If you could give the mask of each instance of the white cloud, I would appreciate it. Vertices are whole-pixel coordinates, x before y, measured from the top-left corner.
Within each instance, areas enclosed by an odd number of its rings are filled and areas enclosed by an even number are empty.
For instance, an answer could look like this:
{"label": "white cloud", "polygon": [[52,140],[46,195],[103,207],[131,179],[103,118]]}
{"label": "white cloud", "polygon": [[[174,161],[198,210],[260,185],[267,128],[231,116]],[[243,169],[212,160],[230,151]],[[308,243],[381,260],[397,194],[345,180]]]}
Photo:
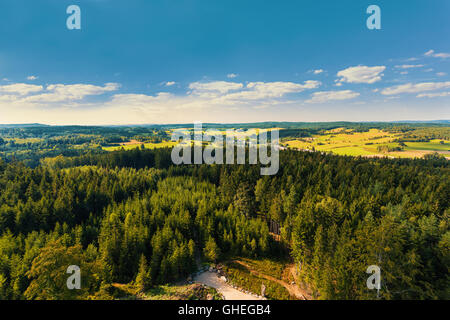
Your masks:
{"label": "white cloud", "polygon": [[214,81],[210,82],[194,82],[188,85],[191,90],[191,94],[199,96],[212,98],[217,97],[232,91],[238,90],[243,88],[243,84],[241,83],[222,81]]}
{"label": "white cloud", "polygon": [[161,92],[155,96],[151,96],[143,94],[115,94],[109,102],[105,103],[105,106],[111,108],[118,108],[116,107],[124,108],[125,106],[131,110],[144,110],[147,112],[153,112],[151,113],[167,111],[168,104],[173,106],[181,102],[181,99],[179,99],[175,96],[169,93]]}
{"label": "white cloud", "polygon": [[436,93],[420,94],[416,96],[419,98],[428,98],[443,97],[450,96],[450,92],[441,92],[440,93]]}
{"label": "white cloud", "polygon": [[309,80],[301,84],[289,82],[250,82],[245,85],[238,83],[218,81],[206,82],[194,82],[189,85],[189,91],[184,95],[176,95],[168,93],[160,93],[155,96],[151,96],[140,94],[120,94],[114,95],[111,101],[103,104],[104,107],[116,110],[127,107],[130,112],[142,114],[142,119],[155,119],[171,113],[172,118],[181,113],[177,110],[186,110],[188,115],[199,113],[210,114],[219,110],[237,110],[264,109],[269,107],[286,103],[291,101],[281,100],[286,94],[300,92],[311,89],[315,89],[322,84],[318,81]]}
{"label": "white cloud", "polygon": [[176,82],[174,81],[167,81],[169,82],[165,82],[165,86],[172,86],[176,84]]}
{"label": "white cloud", "polygon": [[[253,109],[265,109],[269,107],[292,102],[281,99],[287,94],[317,88],[321,83],[317,81],[306,81],[302,84],[287,82],[251,82],[244,85],[240,83],[215,81],[211,82],[194,82],[189,85],[189,91],[183,95],[177,95],[163,92],[153,96],[142,94],[115,94],[110,101],[101,104],[110,118],[126,109],[129,117],[135,116],[139,120],[129,120],[130,123],[153,123],[157,118],[159,122],[167,120],[170,113],[170,120],[186,121],[186,117],[201,114],[205,116],[226,110],[238,110],[242,112]],[[119,119],[123,122],[128,120]],[[179,115],[184,114],[184,118]]]}
{"label": "white cloud", "polygon": [[[184,93],[176,93],[160,92],[153,95],[113,92],[119,85],[90,86],[71,87],[64,85],[52,84],[38,92],[32,92],[27,95],[21,95],[16,92],[0,94],[0,113],[2,123],[35,122],[54,124],[128,124],[163,123],[185,123],[197,120],[205,122],[235,122],[236,120],[249,122],[273,120],[282,121],[286,120],[286,114],[293,119],[304,119],[305,112],[312,112],[308,121],[335,120],[341,116],[336,110],[332,118],[327,118],[332,113],[328,108],[298,108],[305,100],[293,93],[317,89],[321,82],[309,80],[303,83],[283,82],[261,82],[239,83],[225,89],[217,83],[202,82],[201,86],[194,82]],[[317,103],[331,101],[346,105],[349,109],[344,110],[350,117],[358,115],[356,104],[367,102],[362,99],[346,100],[358,97],[359,93],[348,90],[342,91],[323,91],[312,94],[309,103]],[[57,93],[71,99],[54,104],[41,97],[39,101],[25,101],[26,98]],[[212,91],[214,95],[198,95],[196,90]],[[96,94],[112,91],[113,94],[88,99]],[[373,111],[374,116],[381,115],[392,116],[387,112]],[[46,97],[51,101],[60,101],[54,96]],[[87,99],[78,100],[81,96]]]}
{"label": "white cloud", "polygon": [[86,84],[75,84],[71,85],[57,84],[47,86],[47,91],[52,91],[59,94],[72,97],[76,99],[81,99],[85,96],[92,95],[98,95],[103,93],[117,90],[120,86],[119,84],[115,83],[106,83],[103,87],[94,85]]}
{"label": "white cloud", "polygon": [[98,86],[87,84],[75,84],[71,85],[57,84],[48,85],[46,89],[47,92],[42,94],[29,96],[23,99],[24,102],[31,102],[50,103],[75,100],[80,100],[87,96],[100,95],[104,93],[113,91],[117,90],[120,86],[116,83],[108,83],[103,86]]}
{"label": "white cloud", "polygon": [[318,70],[314,70],[313,73],[317,75],[318,74],[320,74],[324,72],[324,70],[322,69],[316,69]]}
{"label": "white cloud", "polygon": [[226,76],[231,79],[234,78],[238,77],[238,74],[231,73]]}
{"label": "white cloud", "polygon": [[[116,108],[120,106],[137,110],[145,110],[145,112],[156,112],[179,109],[198,109],[211,108],[215,106],[232,107],[247,106],[252,107],[257,106],[267,106],[289,102],[288,100],[279,100],[289,93],[296,93],[317,88],[322,84],[318,81],[308,80],[303,83],[283,82],[250,82],[246,84],[234,82],[219,81],[203,82],[194,82],[189,85],[189,89],[185,94],[177,95],[161,92],[153,96],[142,94],[115,94],[108,100],[102,102],[102,107]],[[55,103],[61,103],[56,106],[63,108],[70,107],[83,106],[87,107],[97,105],[101,103],[82,100],[85,98],[115,91],[121,86],[116,83],[108,83],[103,86],[87,84],[51,84],[46,87],[19,83],[10,85],[0,86],[0,102],[12,102],[16,105],[32,107],[37,107],[43,110]]]}
{"label": "white cloud", "polygon": [[32,81],[38,79],[38,77],[33,75],[31,75],[27,77],[27,81],[28,80]]}
{"label": "white cloud", "polygon": [[400,69],[405,69],[420,68],[425,66],[422,64],[418,64],[420,65],[399,65],[395,66],[395,68]]}
{"label": "white cloud", "polygon": [[395,86],[386,88],[380,92],[384,95],[395,95],[403,93],[417,93],[437,90],[441,89],[450,88],[450,81],[446,82],[428,82],[413,84],[414,83],[409,83],[402,85]]}
{"label": "white cloud", "polygon": [[448,74],[444,72],[439,72],[435,74],[438,76],[445,76]]}
{"label": "white cloud", "polygon": [[440,58],[447,59],[445,58],[450,58],[450,54],[448,53],[435,53],[435,51],[433,50],[428,50],[424,55],[428,57]]}
{"label": "white cloud", "polygon": [[322,103],[330,101],[341,100],[347,100],[355,98],[359,96],[360,94],[351,90],[344,90],[340,91],[328,91],[316,92],[312,94],[312,98],[304,102],[311,103]]}
{"label": "white cloud", "polygon": [[[3,122],[7,123],[20,122],[38,122],[58,124],[114,124],[188,122],[196,120],[233,121],[237,113],[244,119],[256,121],[264,112],[273,112],[281,117],[282,113],[277,111],[283,108],[294,108],[304,101],[295,95],[288,98],[288,95],[316,89],[322,85],[320,81],[309,80],[302,83],[286,82],[254,82],[244,83],[220,81],[203,82],[192,82],[184,94],[162,92],[152,95],[114,92],[119,88],[118,84],[111,83],[100,86],[85,84],[66,85],[62,84],[51,84],[46,87],[39,87],[39,91],[21,95],[17,92],[24,92],[24,88],[7,89],[11,92],[0,93],[0,112]],[[339,93],[329,94],[326,98],[324,93],[316,95],[315,100],[342,100],[352,98],[360,94],[349,91]],[[87,98],[103,94],[110,91],[115,94],[92,99]]]}
{"label": "white cloud", "polygon": [[381,80],[384,74],[382,72],[387,68],[384,66],[377,66],[373,67],[363,66],[357,66],[355,67],[351,67],[344,70],[338,71],[337,76],[341,78],[338,80],[340,83],[344,82],[351,83],[364,83],[371,84],[377,82]]}
{"label": "white cloud", "polygon": [[305,90],[318,88],[322,83],[318,81],[309,80],[301,84],[290,82],[250,82],[245,85],[241,83],[220,81],[206,82],[195,82],[190,84],[188,88],[192,90],[188,94],[203,98],[214,99],[210,103],[224,103],[236,101],[243,102],[273,98],[280,98],[289,93],[301,92]]}
{"label": "white cloud", "polygon": [[247,91],[242,91],[238,93],[232,95],[228,95],[227,98],[237,98],[253,100],[260,99],[272,98],[281,97],[288,93],[292,93],[301,92],[308,89],[314,89],[318,88],[322,82],[318,81],[309,80],[304,82],[304,84],[299,84],[291,82],[252,82],[248,83],[246,87]]}
{"label": "white cloud", "polygon": [[33,85],[22,83],[15,83],[17,84],[13,84],[0,86],[0,93],[2,92],[6,93],[22,95],[27,95],[31,93],[35,93],[43,90],[43,86],[39,85]]}

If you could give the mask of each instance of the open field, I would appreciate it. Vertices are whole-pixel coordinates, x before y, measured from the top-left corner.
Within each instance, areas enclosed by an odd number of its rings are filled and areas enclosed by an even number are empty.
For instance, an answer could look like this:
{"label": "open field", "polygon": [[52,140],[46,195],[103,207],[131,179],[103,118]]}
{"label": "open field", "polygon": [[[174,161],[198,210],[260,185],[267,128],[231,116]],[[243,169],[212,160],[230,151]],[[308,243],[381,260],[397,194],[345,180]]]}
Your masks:
{"label": "open field", "polygon": [[[169,141],[165,141],[158,143],[145,143],[132,139],[127,142],[118,143],[113,146],[102,147],[103,150],[108,151],[115,151],[123,149],[126,150],[130,150],[134,149],[143,145],[148,149],[171,147],[175,146],[178,142]],[[226,130],[218,130],[208,129],[208,131],[202,130],[204,135],[208,134],[213,135],[226,135]],[[235,135],[238,139],[247,137],[249,133],[247,130],[240,132],[236,132]],[[283,128],[272,128],[270,129],[249,129],[250,131],[255,130],[252,132],[266,132],[277,129],[279,130]],[[176,129],[176,131],[186,134],[189,134],[192,130],[184,128]],[[192,143],[197,145],[201,142],[192,139]],[[165,132],[170,135],[174,130]],[[205,141],[203,145],[207,145],[211,143]]]}
{"label": "open field", "polygon": [[141,146],[143,144],[145,148],[150,149],[161,148],[168,147],[172,147],[177,143],[169,141],[165,141],[160,143],[143,143],[136,141],[132,141],[115,146],[103,147],[103,150],[110,151],[115,151],[120,150],[123,148],[125,150],[131,150]]}
{"label": "open field", "polygon": [[322,134],[313,135],[312,137],[291,139],[289,138],[284,139],[281,144],[287,147],[302,150],[329,152],[340,155],[378,157],[411,158],[420,158],[427,154],[436,152],[443,155],[448,158],[450,157],[450,141],[435,139],[428,142],[406,142],[402,145],[394,141],[403,137],[402,133],[392,133],[377,129],[371,129],[366,132],[354,132],[351,130],[341,128],[327,131]]}
{"label": "open field", "polygon": [[[378,129],[371,129],[366,132],[355,132],[351,129],[341,128],[327,130],[320,134],[315,134],[310,137],[296,138],[289,137],[285,138],[281,141],[281,145],[292,149],[329,152],[339,155],[374,157],[407,158],[421,158],[428,154],[437,152],[450,159],[450,141],[446,140],[434,139],[427,142],[405,142],[401,144],[395,140],[404,138],[403,133],[393,133]],[[132,150],[143,145],[148,149],[172,147],[177,143],[170,141],[165,141],[158,143],[143,143],[132,139],[132,140],[115,145],[101,148],[107,151],[116,151],[121,149],[128,150]],[[226,134],[225,130],[216,130],[208,132],[212,134]],[[237,137],[244,137],[248,132],[237,133]],[[259,129],[259,131],[268,131],[268,129]],[[199,143],[197,140],[192,142]]]}

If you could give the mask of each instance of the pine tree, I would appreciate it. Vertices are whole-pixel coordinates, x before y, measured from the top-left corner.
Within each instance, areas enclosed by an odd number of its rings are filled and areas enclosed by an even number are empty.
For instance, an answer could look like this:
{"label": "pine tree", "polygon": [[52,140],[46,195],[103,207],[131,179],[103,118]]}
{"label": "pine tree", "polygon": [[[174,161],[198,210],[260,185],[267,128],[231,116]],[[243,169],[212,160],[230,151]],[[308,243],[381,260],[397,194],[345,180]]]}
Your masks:
{"label": "pine tree", "polygon": [[146,259],[144,255],[141,255],[140,261],[139,264],[139,269],[135,282],[138,288],[141,292],[146,290],[150,287],[151,283],[151,278]]}
{"label": "pine tree", "polygon": [[212,237],[210,237],[207,242],[203,251],[205,257],[208,261],[212,262],[216,262],[220,255],[220,250]]}

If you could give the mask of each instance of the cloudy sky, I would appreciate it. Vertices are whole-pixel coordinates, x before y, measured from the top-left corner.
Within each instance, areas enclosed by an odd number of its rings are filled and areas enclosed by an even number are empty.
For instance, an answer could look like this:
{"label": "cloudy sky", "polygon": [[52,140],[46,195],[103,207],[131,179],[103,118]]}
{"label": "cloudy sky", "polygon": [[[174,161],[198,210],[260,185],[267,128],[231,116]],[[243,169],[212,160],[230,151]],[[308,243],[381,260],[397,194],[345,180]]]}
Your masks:
{"label": "cloudy sky", "polygon": [[[70,0],[2,0],[0,6],[0,123],[97,124],[188,123],[195,121],[214,122],[298,121],[373,121],[450,119],[450,1],[324,0],[269,0],[265,1],[245,0]],[[68,30],[66,26],[66,8],[73,3],[81,7],[81,30]],[[372,3],[381,7],[381,30],[368,30],[366,9]]]}

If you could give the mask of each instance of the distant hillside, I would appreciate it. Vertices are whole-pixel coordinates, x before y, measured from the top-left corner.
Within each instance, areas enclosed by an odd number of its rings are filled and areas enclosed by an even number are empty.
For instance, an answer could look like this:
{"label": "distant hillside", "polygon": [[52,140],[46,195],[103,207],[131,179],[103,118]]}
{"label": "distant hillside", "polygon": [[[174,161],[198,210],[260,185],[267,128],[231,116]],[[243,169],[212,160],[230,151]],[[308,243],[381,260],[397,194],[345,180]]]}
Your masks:
{"label": "distant hillside", "polygon": [[[413,124],[430,125],[450,125],[450,120],[438,120],[422,121],[406,120],[404,121],[378,122],[361,121],[361,122],[340,121],[330,122],[278,122],[272,121],[248,123],[202,123],[203,128],[287,128],[298,128],[310,129],[319,128],[323,129],[326,128],[348,127],[363,126],[368,126],[385,127],[395,125],[409,125]],[[118,127],[144,127],[167,128],[193,128],[193,123],[175,124],[169,124],[153,124],[139,125],[117,126]]]}
{"label": "distant hillside", "polygon": [[[331,122],[278,122],[272,121],[248,123],[202,123],[203,128],[220,128],[224,129],[231,128],[273,128],[296,129],[331,129],[341,127],[353,128],[358,127],[375,127],[379,128],[403,125],[442,126],[446,126],[450,125],[450,120],[432,120],[428,121],[412,120],[407,120],[403,121],[377,122],[360,121],[362,122],[339,121]],[[140,124],[118,125],[101,125],[97,126],[69,125],[55,126],[36,123],[32,123],[30,124],[0,124],[0,128],[18,128],[41,127],[75,128],[168,128],[172,129],[181,128],[193,128],[193,123],[177,124]]]}
{"label": "distant hillside", "polygon": [[19,128],[36,127],[49,127],[51,126],[37,123],[32,123],[30,124],[0,124],[0,128]]}
{"label": "distant hillside", "polygon": [[411,120],[413,121],[398,121],[393,123],[416,123],[420,124],[424,123],[433,124],[450,124],[450,120],[439,120],[421,121],[415,121]]}

